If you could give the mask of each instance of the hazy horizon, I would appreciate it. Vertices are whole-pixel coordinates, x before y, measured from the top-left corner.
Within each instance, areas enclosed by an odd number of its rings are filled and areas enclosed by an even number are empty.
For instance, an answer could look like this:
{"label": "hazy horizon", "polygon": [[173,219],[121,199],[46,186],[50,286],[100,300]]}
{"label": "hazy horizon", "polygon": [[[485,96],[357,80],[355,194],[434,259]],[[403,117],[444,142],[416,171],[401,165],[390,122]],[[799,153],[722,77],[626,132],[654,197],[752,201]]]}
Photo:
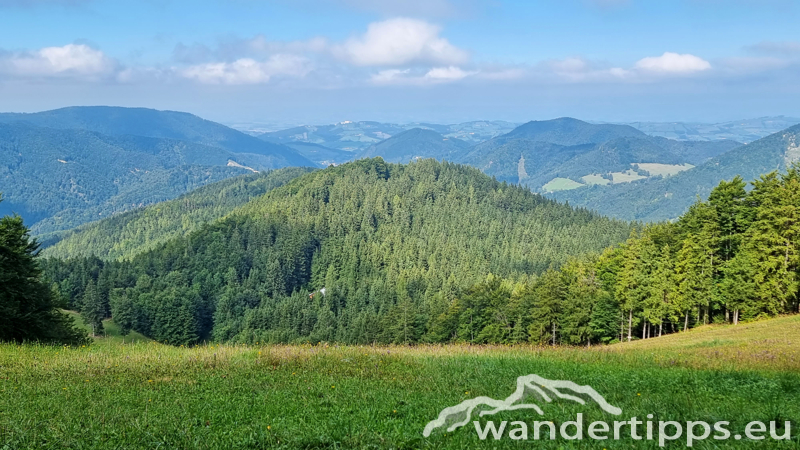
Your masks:
{"label": "hazy horizon", "polygon": [[76,105],[113,105],[185,111],[222,123],[324,124],[345,120],[402,123],[423,121],[447,124],[485,119],[521,122],[567,116],[589,121],[620,122],[647,121],[712,123],[767,116],[800,116],[800,42],[794,33],[797,2],[790,0],[684,0],[666,3],[635,0],[573,0],[561,2],[500,0],[409,0],[312,0],[290,1],[227,0],[142,2],[99,0],[0,0],[0,11],[6,23],[0,33],[0,111],[31,112]]}

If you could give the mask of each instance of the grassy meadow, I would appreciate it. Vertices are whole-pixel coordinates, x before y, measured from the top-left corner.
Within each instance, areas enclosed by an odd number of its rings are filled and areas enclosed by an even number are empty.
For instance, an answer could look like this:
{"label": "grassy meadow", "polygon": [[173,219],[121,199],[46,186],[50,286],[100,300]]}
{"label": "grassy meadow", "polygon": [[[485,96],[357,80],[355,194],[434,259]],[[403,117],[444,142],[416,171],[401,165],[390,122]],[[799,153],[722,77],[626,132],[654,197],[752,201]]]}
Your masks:
{"label": "grassy meadow", "polygon": [[[800,448],[800,316],[729,326],[707,326],[676,335],[597,348],[566,348],[475,346],[422,346],[418,347],[266,346],[209,345],[190,348],[171,347],[143,340],[123,343],[111,323],[107,327],[110,337],[99,338],[91,347],[72,347],[0,344],[0,449],[152,449],[367,448],[659,448],[657,441],[635,441],[628,436],[618,441],[547,441],[478,440],[473,425],[423,438],[423,427],[443,409],[479,395],[502,399],[513,393],[517,376],[532,374],[590,385],[624,413],[613,417],[589,402],[586,406],[560,400],[543,406],[546,419],[529,410],[502,412],[491,420],[553,420],[557,424],[583,413],[585,422],[622,420],[654,414],[656,420],[730,421],[731,433],[742,432],[749,421],[792,421],[792,441],[707,440],[694,442],[694,448]],[[666,444],[668,448],[685,448],[686,440]]]}

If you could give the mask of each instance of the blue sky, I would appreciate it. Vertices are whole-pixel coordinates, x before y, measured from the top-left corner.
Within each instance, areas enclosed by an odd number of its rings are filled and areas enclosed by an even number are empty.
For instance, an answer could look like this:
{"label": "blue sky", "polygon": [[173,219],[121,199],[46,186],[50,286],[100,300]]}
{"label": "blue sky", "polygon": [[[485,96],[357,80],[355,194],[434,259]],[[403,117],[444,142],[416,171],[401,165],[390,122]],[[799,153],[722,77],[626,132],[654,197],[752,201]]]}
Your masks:
{"label": "blue sky", "polygon": [[342,120],[419,121],[452,122],[479,119],[526,120],[570,116],[591,120],[719,121],[779,114],[800,116],[800,34],[797,30],[800,2],[793,0],[579,0],[518,1],[502,0],[194,0],[0,0],[0,111],[35,111],[71,105],[102,104],[184,110],[221,122],[256,122],[280,124],[325,123]]}

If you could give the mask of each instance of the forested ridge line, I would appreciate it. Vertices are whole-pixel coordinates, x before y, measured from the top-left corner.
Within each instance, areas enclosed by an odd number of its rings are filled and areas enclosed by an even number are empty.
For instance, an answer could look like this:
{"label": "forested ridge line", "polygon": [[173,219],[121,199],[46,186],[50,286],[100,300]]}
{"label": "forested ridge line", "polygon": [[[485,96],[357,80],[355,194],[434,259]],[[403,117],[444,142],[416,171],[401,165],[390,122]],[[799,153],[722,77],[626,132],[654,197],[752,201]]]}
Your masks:
{"label": "forested ridge line", "polygon": [[134,329],[162,342],[189,344],[203,340],[280,342],[333,341],[352,343],[438,341],[433,332],[438,317],[474,285],[492,274],[531,287],[540,273],[567,261],[570,255],[597,252],[627,238],[632,225],[552,201],[521,187],[498,182],[468,166],[426,160],[406,165],[388,164],[376,157],[304,175],[234,210],[226,217],[187,236],[171,240],[123,262],[88,258],[46,261],[47,275],[57,283],[61,295],[76,309],[98,304],[124,328]]}
{"label": "forested ridge line", "polygon": [[291,167],[235,177],[204,186],[174,199],[126,212],[100,221],[90,223],[63,233],[55,244],[42,250],[43,256],[61,258],[97,256],[102,259],[129,259],[137,254],[151,249],[175,237],[190,233],[204,224],[220,218],[244,203],[315,169]]}

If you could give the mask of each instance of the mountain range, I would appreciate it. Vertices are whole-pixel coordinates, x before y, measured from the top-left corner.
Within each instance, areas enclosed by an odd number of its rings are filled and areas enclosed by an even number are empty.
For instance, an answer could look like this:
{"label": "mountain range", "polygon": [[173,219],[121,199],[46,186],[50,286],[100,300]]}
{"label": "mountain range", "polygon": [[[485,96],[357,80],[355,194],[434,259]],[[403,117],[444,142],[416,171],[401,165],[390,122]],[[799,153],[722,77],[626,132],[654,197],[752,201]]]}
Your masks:
{"label": "mountain range", "polygon": [[748,143],[775,133],[800,123],[800,118],[781,116],[774,116],[715,123],[683,122],[636,122],[627,124],[649,135],[678,140],[703,141],[712,141],[725,139]]}
{"label": "mountain range", "polygon": [[[472,122],[455,125],[419,124],[396,125],[373,122],[347,122],[317,127],[306,126],[254,136],[185,113],[134,108],[95,107],[74,107],[32,114],[0,113],[0,190],[6,200],[0,204],[0,213],[20,212],[38,236],[56,242],[68,229],[146,205],[172,199],[198,187],[230,177],[284,167],[324,167],[362,158],[382,157],[386,162],[401,163],[430,158],[474,166],[497,180],[520,185],[544,194],[621,219],[651,221],[677,218],[698,196],[705,196],[720,180],[739,175],[749,178],[783,167],[792,159],[795,128],[744,145],[730,139],[704,140],[683,140],[652,136],[631,125],[590,123],[571,118],[527,122],[519,126],[505,122]],[[788,123],[792,118],[753,121],[762,132],[769,125]]]}
{"label": "mountain range", "polygon": [[800,124],[745,145],[742,145],[721,154],[692,169],[665,178],[637,181],[623,185],[597,186],[553,193],[553,198],[595,210],[607,215],[630,220],[653,221],[673,219],[685,212],[698,198],[705,199],[713,188],[721,181],[740,176],[747,180],[756,179],[762,175],[776,170],[781,171],[800,159]]}
{"label": "mountain range", "polygon": [[351,157],[371,146],[405,131],[413,129],[421,129],[434,131],[442,135],[446,138],[455,138],[469,143],[473,145],[511,131],[515,128],[517,124],[501,121],[476,121],[447,125],[427,123],[410,123],[401,125],[366,121],[344,121],[332,125],[304,126],[296,127],[274,132],[260,133],[256,135],[264,141],[287,144],[293,142],[300,142],[321,145],[325,147],[351,152]]}
{"label": "mountain range", "polygon": [[216,123],[204,120],[190,114],[134,108],[77,107],[30,114],[0,113],[0,188],[5,200],[0,206],[0,213],[19,212],[38,235],[64,230],[140,206],[174,198],[199,186],[241,174],[289,166],[318,166],[287,146],[266,142]]}

